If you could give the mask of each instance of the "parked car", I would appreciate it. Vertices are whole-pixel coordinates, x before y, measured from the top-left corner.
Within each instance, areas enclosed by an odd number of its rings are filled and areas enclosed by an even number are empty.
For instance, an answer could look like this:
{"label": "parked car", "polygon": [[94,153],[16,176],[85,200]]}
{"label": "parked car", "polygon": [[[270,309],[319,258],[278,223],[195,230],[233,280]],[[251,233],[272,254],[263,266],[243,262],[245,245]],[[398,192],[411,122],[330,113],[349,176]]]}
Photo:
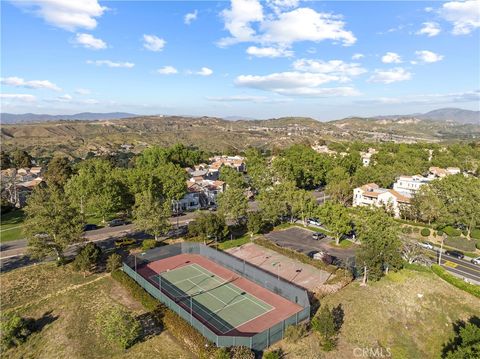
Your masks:
{"label": "parked car", "polygon": [[118,239],[114,241],[115,246],[120,248],[121,247],[126,247],[135,244],[137,241],[135,239],[129,238],[121,238],[123,239]]}
{"label": "parked car", "polygon": [[476,257],[478,258],[473,258],[471,261],[473,264],[480,265],[480,257]]}
{"label": "parked car", "polygon": [[321,222],[317,219],[313,218],[309,218],[307,221],[308,224],[313,225],[320,226],[321,224]]}
{"label": "parked car", "polygon": [[107,223],[108,227],[112,227],[119,226],[127,224],[127,221],[126,221],[122,219],[113,219]]}
{"label": "parked car", "polygon": [[454,250],[449,250],[445,251],[445,253],[446,255],[460,259],[462,259],[464,258],[464,254],[462,252]]}
{"label": "parked car", "polygon": [[424,248],[426,249],[433,250],[434,250],[434,246],[431,243],[427,242],[420,242],[419,245]]}
{"label": "parked car", "polygon": [[326,238],[326,235],[324,233],[316,232],[312,234],[312,239],[316,240],[320,240]]}
{"label": "parked car", "polygon": [[95,230],[99,228],[96,224],[85,224],[83,228],[84,232],[85,231]]}

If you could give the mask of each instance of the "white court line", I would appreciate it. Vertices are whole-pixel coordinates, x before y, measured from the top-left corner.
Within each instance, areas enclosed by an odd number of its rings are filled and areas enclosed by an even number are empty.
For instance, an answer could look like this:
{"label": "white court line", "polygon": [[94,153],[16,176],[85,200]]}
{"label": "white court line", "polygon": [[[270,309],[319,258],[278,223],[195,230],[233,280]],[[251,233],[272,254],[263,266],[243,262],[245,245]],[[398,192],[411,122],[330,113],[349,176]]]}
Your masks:
{"label": "white court line", "polygon": [[[259,303],[255,301],[254,301],[249,297],[245,297],[248,299],[253,303],[265,310],[269,311],[274,307],[265,302],[259,298],[256,297],[254,298],[263,303],[268,307],[265,307]],[[215,276],[211,278],[215,280],[221,285],[226,284],[229,282],[227,281],[222,282],[217,279],[215,274],[199,266],[202,270],[199,269],[196,265],[196,263],[195,263],[191,265],[199,271],[207,275],[207,273],[206,273],[202,271],[203,270],[207,271],[209,276],[210,275],[214,275]],[[253,296],[251,294],[245,291],[238,292],[233,288],[237,286],[234,286],[232,283],[228,288],[235,292],[238,295],[242,293],[243,292],[247,293],[249,296]]]}

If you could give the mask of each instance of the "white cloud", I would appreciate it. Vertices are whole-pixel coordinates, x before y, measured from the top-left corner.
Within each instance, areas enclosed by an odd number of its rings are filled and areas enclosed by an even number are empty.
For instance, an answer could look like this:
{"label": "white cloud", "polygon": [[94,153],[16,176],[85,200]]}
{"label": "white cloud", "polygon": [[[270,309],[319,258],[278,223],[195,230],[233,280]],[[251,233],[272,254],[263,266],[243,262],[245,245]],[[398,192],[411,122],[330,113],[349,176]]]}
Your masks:
{"label": "white cloud", "polygon": [[298,7],[299,4],[299,0],[267,0],[266,3],[274,12],[278,14],[279,13],[284,10],[286,10]]}
{"label": "white cloud", "polygon": [[[221,14],[225,24],[225,29],[230,32],[231,37],[221,39],[218,43],[219,46],[226,46],[241,42],[252,42],[264,44],[277,44],[287,48],[297,41],[310,41],[317,42],[325,40],[331,40],[340,42],[347,46],[357,42],[353,33],[344,29],[345,23],[341,20],[341,16],[328,13],[317,12],[310,8],[297,8],[293,10],[284,12],[280,10],[298,5],[296,2],[282,1],[288,7],[276,7],[277,11],[273,14],[264,15],[263,7],[258,0],[232,0],[230,9],[223,10]],[[252,26],[257,25],[258,31]]]}
{"label": "white cloud", "polygon": [[73,100],[72,96],[68,94],[63,94],[65,95],[60,96],[55,99],[55,101],[60,102],[69,102]]}
{"label": "white cloud", "polygon": [[76,94],[83,95],[87,95],[91,93],[92,92],[88,89],[82,88],[77,88],[75,91]]}
{"label": "white cloud", "polygon": [[207,67],[203,67],[200,69],[201,70],[194,73],[194,74],[202,76],[209,76],[213,74],[213,70]]}
{"label": "white cloud", "polygon": [[455,103],[476,102],[480,101],[480,89],[475,91],[470,91],[457,93],[435,94],[419,94],[402,97],[383,97],[354,101],[357,103],[367,105],[390,104],[407,104],[411,105],[418,104],[423,104],[440,105],[450,103]]}
{"label": "white cloud", "polygon": [[268,57],[272,58],[281,57],[290,57],[294,55],[293,51],[284,48],[266,47],[261,47],[251,46],[246,49],[247,54],[258,57]]}
{"label": "white cloud", "polygon": [[210,97],[206,97],[207,100],[217,102],[243,102],[264,103],[268,103],[272,104],[289,102],[292,100],[284,97],[280,98],[270,98],[263,96],[239,95],[234,95],[232,96],[220,96],[216,97],[212,96]]}
{"label": "white cloud", "polygon": [[434,22],[424,22],[422,28],[415,34],[420,35],[425,35],[429,37],[433,37],[437,35],[441,32],[441,29],[438,23]]}
{"label": "white cloud", "polygon": [[352,58],[354,60],[358,60],[364,58],[364,55],[360,53],[357,53],[353,55]]}
{"label": "white cloud", "polygon": [[29,0],[13,1],[13,4],[30,12],[43,19],[48,23],[54,26],[70,31],[74,31],[81,28],[92,30],[97,26],[97,22],[95,18],[101,17],[107,8],[100,5],[97,0],[51,0],[45,1]]}
{"label": "white cloud", "polygon": [[282,95],[303,96],[330,96],[334,95],[339,96],[347,96],[358,95],[358,93],[353,87],[321,88],[320,86],[327,83],[340,80],[338,76],[320,73],[302,72],[295,71],[289,72],[274,73],[262,76],[252,75],[241,75],[236,78],[235,83],[238,86],[246,87],[274,92]]}
{"label": "white cloud", "polygon": [[187,13],[184,17],[184,23],[188,25],[189,25],[194,21],[197,19],[198,12],[199,11],[195,10],[191,13]]}
{"label": "white cloud", "polygon": [[22,102],[34,102],[36,101],[36,97],[32,95],[28,94],[10,94],[0,93],[0,97],[1,99],[6,101],[7,102],[15,101]]}
{"label": "white cloud", "polygon": [[453,24],[453,28],[452,33],[455,35],[463,35],[468,34],[480,27],[480,0],[469,0],[465,1],[455,1],[444,3],[439,10],[439,14],[446,20]]}
{"label": "white cloud", "polygon": [[384,63],[401,63],[402,61],[400,55],[396,54],[398,53],[391,52],[387,52],[383,57],[382,55],[381,61]]}
{"label": "white cloud", "polygon": [[403,68],[397,67],[399,68],[394,68],[390,70],[380,70],[378,69],[374,71],[374,75],[370,77],[369,82],[376,82],[381,83],[388,84],[401,81],[405,81],[411,79],[411,73]]}
{"label": "white cloud", "polygon": [[432,63],[440,61],[445,57],[443,56],[427,50],[423,50],[421,51],[416,51],[415,53],[419,59],[420,60],[425,63]]}
{"label": "white cloud", "polygon": [[130,62],[114,62],[110,60],[97,60],[93,61],[91,60],[87,60],[86,63],[98,66],[107,66],[113,68],[132,68],[136,65],[135,64]]}
{"label": "white cloud", "polygon": [[28,81],[18,77],[9,77],[5,78],[1,78],[1,82],[3,85],[16,87],[20,87],[36,89],[47,89],[57,91],[62,91],[62,89],[55,84],[47,80],[30,80]]}
{"label": "white cloud", "polygon": [[423,9],[425,10],[423,11],[428,12],[432,12],[434,9],[431,7],[427,7]]}
{"label": "white cloud", "polygon": [[165,66],[157,70],[157,73],[164,75],[178,74],[178,70],[175,67],[171,66]]}
{"label": "white cloud", "polygon": [[149,35],[145,34],[143,35],[144,45],[143,43],[144,48],[151,51],[158,52],[162,51],[166,43],[166,41],[165,40],[154,35]]}
{"label": "white cloud", "polygon": [[97,50],[100,49],[104,49],[108,46],[107,45],[104,41],[98,38],[96,38],[90,34],[82,33],[77,33],[75,38],[74,43],[78,44],[86,48]]}
{"label": "white cloud", "polygon": [[298,59],[293,64],[293,68],[298,71],[302,71],[306,72],[317,73],[332,74],[337,76],[340,78],[338,80],[342,82],[349,81],[349,76],[357,76],[367,72],[367,70],[363,68],[357,63],[347,63],[341,60],[332,60],[328,61],[305,59]]}

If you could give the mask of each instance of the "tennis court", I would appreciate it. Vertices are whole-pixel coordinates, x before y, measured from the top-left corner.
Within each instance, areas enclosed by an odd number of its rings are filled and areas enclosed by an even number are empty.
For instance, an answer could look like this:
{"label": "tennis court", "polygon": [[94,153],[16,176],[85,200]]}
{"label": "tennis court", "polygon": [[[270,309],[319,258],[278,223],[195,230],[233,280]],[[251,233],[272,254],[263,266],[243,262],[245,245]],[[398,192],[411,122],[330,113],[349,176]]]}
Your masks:
{"label": "tennis court", "polygon": [[174,269],[165,271],[159,274],[154,275],[149,278],[157,287],[161,287],[161,291],[165,293],[198,319],[213,326],[221,334],[226,333],[254,319],[267,313],[275,308],[233,284],[239,277],[235,275],[227,279],[222,278],[214,274],[197,263],[193,263]]}

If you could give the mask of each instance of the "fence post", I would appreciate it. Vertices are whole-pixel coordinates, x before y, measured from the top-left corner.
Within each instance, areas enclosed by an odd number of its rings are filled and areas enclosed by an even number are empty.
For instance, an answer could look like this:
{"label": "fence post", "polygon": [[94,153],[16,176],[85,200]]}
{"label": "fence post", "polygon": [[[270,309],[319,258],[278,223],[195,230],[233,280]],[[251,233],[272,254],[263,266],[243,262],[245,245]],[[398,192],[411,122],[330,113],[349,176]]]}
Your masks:
{"label": "fence post", "polygon": [[298,311],[295,315],[295,323],[297,326],[298,322]]}
{"label": "fence post", "polygon": [[250,349],[253,349],[253,336],[251,336],[250,339]]}
{"label": "fence post", "polygon": [[283,320],[282,323],[282,341],[284,338],[285,324],[285,320]]}

